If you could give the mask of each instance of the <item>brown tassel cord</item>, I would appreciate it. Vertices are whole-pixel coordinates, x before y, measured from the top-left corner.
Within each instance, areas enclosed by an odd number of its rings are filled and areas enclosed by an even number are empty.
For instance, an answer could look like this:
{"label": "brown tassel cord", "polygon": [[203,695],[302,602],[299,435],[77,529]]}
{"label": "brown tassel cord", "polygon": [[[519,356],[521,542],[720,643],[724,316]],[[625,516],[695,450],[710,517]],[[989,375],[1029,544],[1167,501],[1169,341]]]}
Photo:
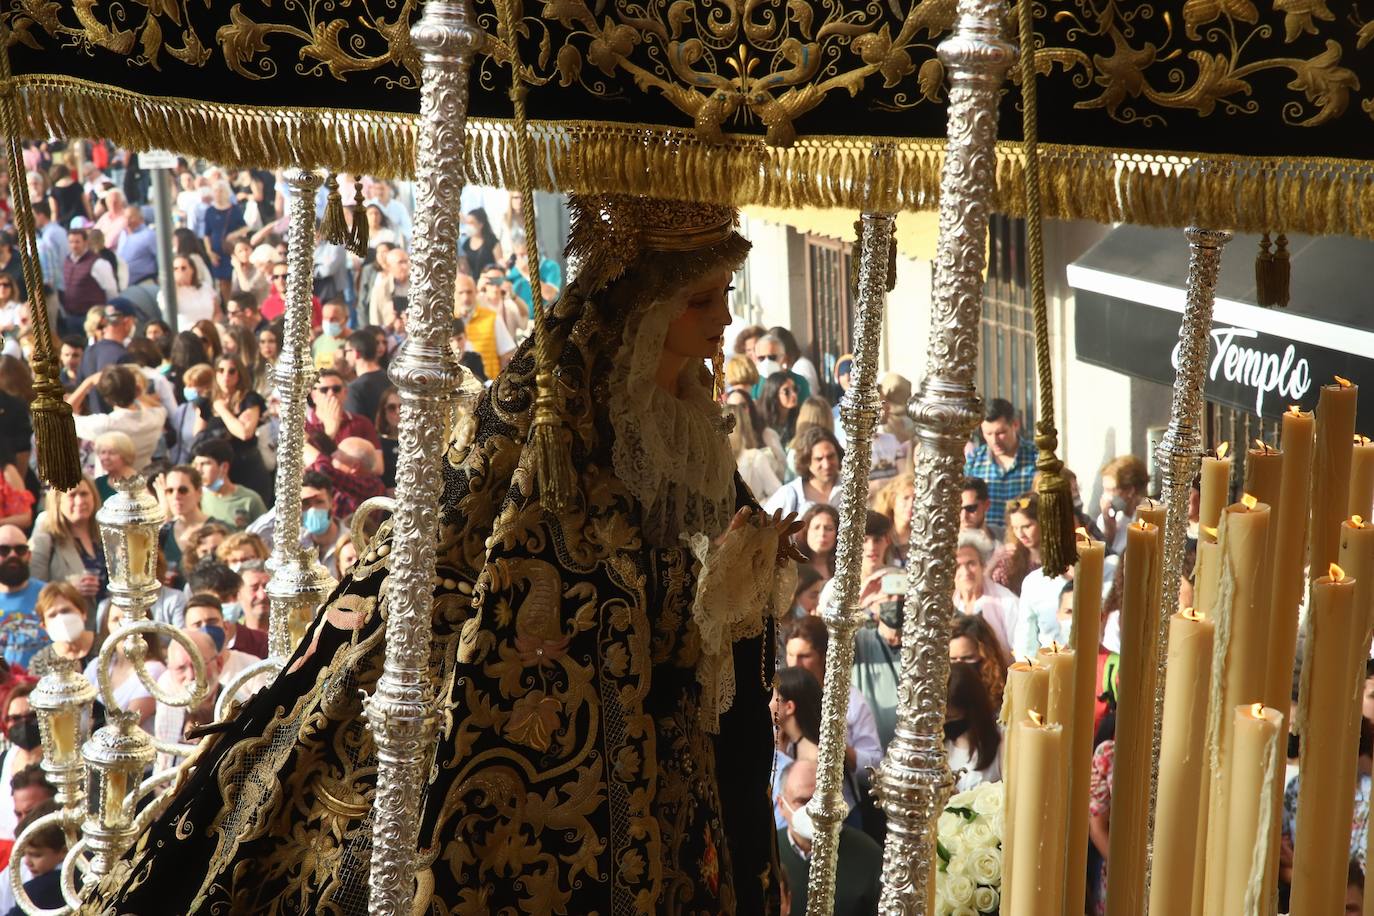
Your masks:
{"label": "brown tassel cord", "polygon": [[[534,211],[533,178],[533,147],[526,117],[525,97],[527,88],[518,54],[512,54],[510,96],[513,106],[513,120],[518,188],[523,196],[522,220],[526,238],[532,302],[537,305],[535,318],[536,394],[529,441],[541,500],[545,508],[557,514],[573,508],[577,480],[565,438],[563,397],[556,374],[557,346],[554,338],[552,309],[544,307]],[[497,0],[498,36],[511,48],[515,48],[515,15],[510,0]]]}
{"label": "brown tassel cord", "polygon": [[331,174],[327,181],[328,192],[327,201],[320,229],[323,238],[328,243],[348,246],[350,242],[350,233],[339,188],[339,179],[337,174]]}
{"label": "brown tassel cord", "polygon": [[365,258],[369,247],[369,228],[366,217],[366,208],[362,191],[363,183],[359,180],[354,183],[355,195],[352,214],[352,223],[348,248],[356,257]]}
{"label": "brown tassel cord", "polygon": [[1291,265],[1288,249],[1288,241],[1285,234],[1281,232],[1276,236],[1270,287],[1271,296],[1274,305],[1280,308],[1286,308],[1290,301]]}
{"label": "brown tassel cord", "polygon": [[1035,57],[1032,0],[1020,0],[1019,13],[1025,166],[1026,241],[1035,339],[1040,418],[1036,425],[1039,516],[1041,531],[1041,556],[1046,576],[1059,576],[1078,559],[1072,499],[1068,477],[1057,454],[1058,434],[1055,425],[1047,311],[1045,299],[1041,214]]}
{"label": "brown tassel cord", "polygon": [[1274,298],[1271,289],[1274,257],[1272,251],[1271,241],[1269,232],[1263,232],[1255,262],[1256,303],[1261,307],[1271,307],[1274,303]]}
{"label": "brown tassel cord", "polygon": [[69,490],[80,482],[82,474],[72,411],[64,399],[64,392],[58,378],[51,328],[39,262],[35,227],[26,182],[21,180],[24,173],[20,142],[19,120],[8,52],[8,30],[3,33],[4,46],[0,51],[0,126],[4,133],[22,270],[27,288],[34,333],[33,367],[35,396],[31,409],[40,479],[57,490]]}

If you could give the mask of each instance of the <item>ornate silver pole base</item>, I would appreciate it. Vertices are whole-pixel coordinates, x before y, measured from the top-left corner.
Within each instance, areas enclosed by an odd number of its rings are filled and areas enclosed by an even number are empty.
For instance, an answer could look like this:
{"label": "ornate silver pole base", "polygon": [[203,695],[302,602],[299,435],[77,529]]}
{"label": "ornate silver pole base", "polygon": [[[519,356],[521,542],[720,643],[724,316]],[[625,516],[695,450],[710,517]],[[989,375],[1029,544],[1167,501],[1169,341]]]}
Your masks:
{"label": "ornate silver pole base", "polygon": [[974,385],[986,248],[987,222],[993,196],[998,97],[1007,71],[1015,59],[1015,48],[1001,38],[1003,5],[993,0],[959,0],[956,30],[937,50],[950,76],[948,140],[942,174],[937,252],[927,373],[911,410],[916,423],[915,488],[909,552],[909,581],[903,630],[896,730],[879,773],[875,790],[888,818],[880,912],[886,916],[928,913],[927,881],[933,879],[932,825],[948,799],[953,782],[942,744],[949,668],[948,643],[952,610],[952,583],[964,446],[983,409]]}
{"label": "ornate silver pole base", "polygon": [[334,581],[315,555],[300,548],[304,431],[308,391],[317,376],[310,348],[313,255],[316,239],[315,197],[323,178],[310,170],[290,169],[284,175],[290,194],[287,246],[288,281],[283,342],[273,376],[281,398],[282,415],[279,438],[273,550],[268,564],[273,574],[266,589],[271,603],[269,623],[269,657],[283,662],[292,652],[292,621],[311,614],[334,587]]}
{"label": "ornate silver pole base", "polygon": [[1170,618],[1178,610],[1177,597],[1187,536],[1189,491],[1202,459],[1202,415],[1204,376],[1207,362],[1214,301],[1223,247],[1232,237],[1231,232],[1193,227],[1185,231],[1190,247],[1186,302],[1180,326],[1178,366],[1173,392],[1170,422],[1156,452],[1156,462],[1162,470],[1162,497],[1166,507],[1159,629],[1158,668],[1154,709],[1149,815],[1147,831],[1146,886],[1148,890],[1158,780]]}
{"label": "ornate silver pole base", "polygon": [[436,472],[444,454],[449,426],[446,414],[464,373],[449,345],[462,186],[469,69],[484,36],[467,1],[430,0],[411,36],[422,57],[422,91],[417,143],[413,292],[407,340],[390,369],[390,377],[400,393],[399,453],[390,574],[383,594],[388,607],[385,664],[375,692],[364,705],[378,752],[377,790],[374,797],[370,913],[380,916],[409,916],[414,898],[418,826],[425,779],[434,753],[436,720],[430,662],[432,592],[442,476]]}
{"label": "ornate silver pole base", "polygon": [[858,290],[853,383],[840,408],[847,446],[842,475],[841,517],[834,600],[821,610],[830,632],[825,674],[816,792],[807,806],[816,827],[810,863],[807,896],[809,914],[833,913],[839,828],[847,812],[842,793],[846,739],[845,731],[854,649],[854,635],[860,623],[859,598],[872,440],[879,412],[877,368],[883,313],[887,294],[895,217],[887,214],[864,213],[861,219]]}

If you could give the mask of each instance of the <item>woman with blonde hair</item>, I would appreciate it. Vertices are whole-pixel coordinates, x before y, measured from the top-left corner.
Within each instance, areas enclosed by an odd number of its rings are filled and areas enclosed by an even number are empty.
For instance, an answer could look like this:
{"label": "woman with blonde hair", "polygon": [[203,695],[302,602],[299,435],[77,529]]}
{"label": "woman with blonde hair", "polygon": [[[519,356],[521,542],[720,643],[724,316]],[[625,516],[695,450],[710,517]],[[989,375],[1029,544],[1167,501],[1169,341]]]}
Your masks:
{"label": "woman with blonde hair", "polygon": [[738,355],[729,358],[725,363],[723,370],[725,387],[723,394],[727,396],[736,391],[742,391],[747,394],[751,392],[759,379],[758,371],[753,361],[746,356]]}
{"label": "woman with blonde hair", "polygon": [[87,310],[83,323],[83,328],[87,338],[88,347],[98,341],[105,326],[104,306],[93,306]]}
{"label": "woman with blonde hair", "polygon": [[126,479],[135,474],[136,450],[133,440],[124,432],[113,430],[101,434],[93,440],[93,446],[97,461],[105,473],[94,480],[102,502],[115,494],[114,482]]}
{"label": "woman with blonde hair", "polygon": [[86,599],[96,601],[103,597],[108,583],[108,571],[95,515],[102,504],[97,488],[92,479],[83,476],[80,482],[68,491],[49,490],[45,499],[45,509],[37,523],[31,539],[31,574],[36,579],[47,582],[62,580],[72,583]]}
{"label": "woman with blonde hair", "polygon": [[179,543],[182,554],[181,572],[187,578],[199,563],[216,555],[219,548],[232,533],[228,526],[214,519],[211,519],[185,532]]}
{"label": "woman with blonde hair", "polygon": [[909,547],[911,518],[915,492],[914,477],[909,473],[902,473],[893,478],[879,490],[874,499],[873,509],[893,521],[893,547],[896,558],[900,565],[905,566]]}
{"label": "woman with blonde hair", "polygon": [[215,550],[215,558],[236,570],[239,565],[254,560],[266,561],[270,553],[265,542],[258,535],[248,532],[237,532],[226,537]]}
{"label": "woman with blonde hair", "polygon": [[725,415],[731,419],[732,423],[729,439],[741,478],[759,501],[765,501],[783,485],[772,468],[769,450],[759,433],[747,407],[737,403],[725,404]]}

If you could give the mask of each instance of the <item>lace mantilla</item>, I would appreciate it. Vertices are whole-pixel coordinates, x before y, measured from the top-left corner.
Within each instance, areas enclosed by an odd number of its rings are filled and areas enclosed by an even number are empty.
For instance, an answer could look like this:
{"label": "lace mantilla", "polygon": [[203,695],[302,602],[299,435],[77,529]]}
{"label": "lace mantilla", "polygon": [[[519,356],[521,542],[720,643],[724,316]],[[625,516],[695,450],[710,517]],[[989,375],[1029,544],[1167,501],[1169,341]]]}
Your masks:
{"label": "lace mantilla", "polygon": [[736,681],[732,643],[761,634],[767,616],[779,617],[786,608],[795,585],[795,566],[789,562],[780,570],[776,563],[778,540],[776,528],[745,525],[728,532],[718,545],[700,533],[685,539],[700,565],[691,617],[699,631],[702,655],[697,667],[697,679],[702,688],[701,707],[702,725],[710,733],[719,733],[719,717],[733,705]]}
{"label": "lace mantilla", "polygon": [[734,459],[723,426],[721,413],[703,379],[705,367],[689,361],[680,378],[680,397],[674,397],[654,382],[669,324],[685,306],[661,299],[627,319],[621,349],[610,378],[610,417],[616,435],[612,454],[615,473],[643,508],[642,532],[649,543],[662,547],[679,545],[681,537],[701,533],[713,538],[726,530],[735,512]]}

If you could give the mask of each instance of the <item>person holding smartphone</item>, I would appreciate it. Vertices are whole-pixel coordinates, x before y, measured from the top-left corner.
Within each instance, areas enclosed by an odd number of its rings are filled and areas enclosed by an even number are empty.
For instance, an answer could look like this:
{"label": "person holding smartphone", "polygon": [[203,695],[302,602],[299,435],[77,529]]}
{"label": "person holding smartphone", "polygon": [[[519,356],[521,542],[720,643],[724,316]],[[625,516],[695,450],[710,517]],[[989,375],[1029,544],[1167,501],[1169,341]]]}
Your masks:
{"label": "person holding smartphone", "polygon": [[1137,505],[1145,497],[1149,479],[1148,469],[1144,461],[1133,455],[1123,455],[1114,459],[1105,466],[1101,472],[1102,494],[1099,504],[1100,514],[1094,523],[1109,552],[1119,556],[1125,549],[1127,538],[1126,528],[1133,519]]}

